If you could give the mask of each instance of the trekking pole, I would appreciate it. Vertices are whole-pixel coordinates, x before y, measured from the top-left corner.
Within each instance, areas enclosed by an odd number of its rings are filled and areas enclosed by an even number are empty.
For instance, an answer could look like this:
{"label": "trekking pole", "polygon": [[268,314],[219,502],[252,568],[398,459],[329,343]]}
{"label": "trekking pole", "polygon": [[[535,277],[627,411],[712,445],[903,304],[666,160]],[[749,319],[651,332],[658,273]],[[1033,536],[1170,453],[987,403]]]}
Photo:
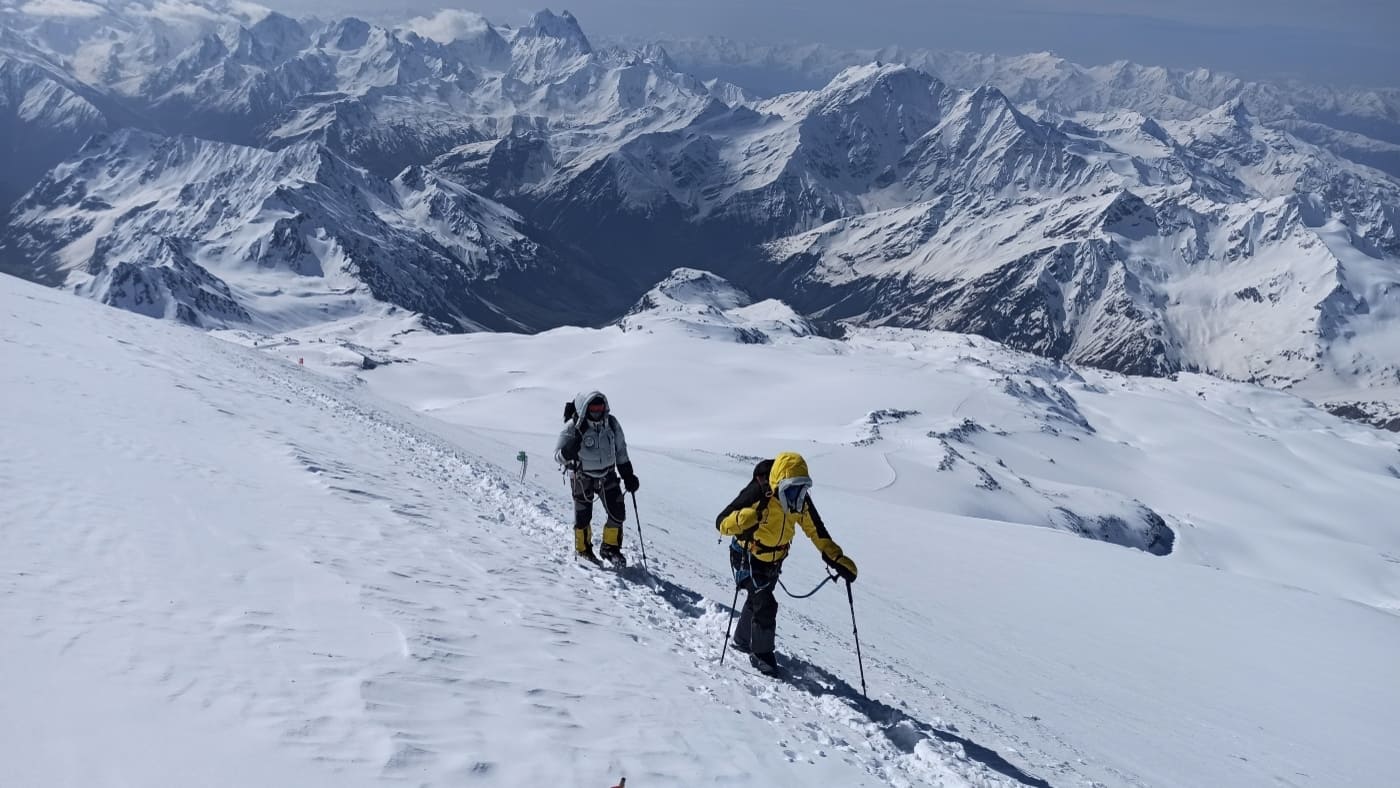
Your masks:
{"label": "trekking pole", "polygon": [[731,610],[725,633],[721,656],[719,664],[722,665],[726,654],[735,615],[740,587],[736,580],[736,587],[733,601],[731,604]]}
{"label": "trekking pole", "polygon": [[636,522],[644,569],[649,575],[650,573],[646,553],[641,521],[637,505],[635,491],[631,493],[634,515]]}
{"label": "trekking pole", "polygon": [[853,633],[855,640],[862,690],[862,695],[868,699],[868,695],[863,667],[863,660],[854,610],[853,597],[850,580],[847,580],[847,585],[848,601],[851,611],[853,627]]}

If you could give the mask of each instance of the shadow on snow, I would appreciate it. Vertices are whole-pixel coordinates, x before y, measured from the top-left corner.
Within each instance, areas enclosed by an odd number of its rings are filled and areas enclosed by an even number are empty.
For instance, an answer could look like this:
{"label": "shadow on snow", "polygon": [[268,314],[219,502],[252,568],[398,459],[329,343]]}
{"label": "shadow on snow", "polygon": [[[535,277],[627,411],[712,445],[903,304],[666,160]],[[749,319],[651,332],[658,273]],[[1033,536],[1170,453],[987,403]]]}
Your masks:
{"label": "shadow on snow", "polygon": [[[994,750],[951,732],[937,728],[879,700],[867,698],[847,682],[821,667],[800,658],[785,657],[783,661],[787,675],[781,680],[797,689],[815,696],[835,696],[875,724],[892,744],[904,753],[912,753],[921,741],[935,739],[961,746],[968,758],[999,774],[1034,788],[1053,788],[1048,782],[1025,772]],[[618,572],[619,576],[635,583],[649,587],[662,599],[682,614],[691,618],[700,618],[713,609],[704,596],[694,591],[633,566]],[[712,605],[722,612],[732,612],[730,606],[722,603]]]}

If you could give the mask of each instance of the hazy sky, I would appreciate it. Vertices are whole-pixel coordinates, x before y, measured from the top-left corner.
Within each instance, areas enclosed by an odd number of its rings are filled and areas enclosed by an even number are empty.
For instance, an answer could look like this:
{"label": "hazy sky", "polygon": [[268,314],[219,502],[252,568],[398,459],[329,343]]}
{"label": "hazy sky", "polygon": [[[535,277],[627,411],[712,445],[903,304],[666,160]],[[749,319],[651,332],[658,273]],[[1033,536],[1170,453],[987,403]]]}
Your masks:
{"label": "hazy sky", "polygon": [[[1294,75],[1308,80],[1400,86],[1400,0],[572,0],[549,7],[574,12],[589,35],[724,35],[744,40],[818,42],[854,48],[894,44],[916,47],[1011,53],[1048,50],[1089,65],[1118,59],[1172,66],[1206,66],[1250,76]],[[449,7],[479,11],[494,22],[518,24],[543,5],[513,0],[468,0],[458,5],[422,0],[262,0],[287,11],[405,17]]]}

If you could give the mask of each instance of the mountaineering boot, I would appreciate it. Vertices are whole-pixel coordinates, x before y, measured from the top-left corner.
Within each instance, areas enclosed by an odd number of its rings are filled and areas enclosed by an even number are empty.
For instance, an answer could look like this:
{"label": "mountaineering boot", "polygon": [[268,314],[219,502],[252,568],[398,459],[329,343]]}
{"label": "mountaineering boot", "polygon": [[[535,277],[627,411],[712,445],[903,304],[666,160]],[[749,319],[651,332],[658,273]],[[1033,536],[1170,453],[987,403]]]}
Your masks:
{"label": "mountaineering boot", "polygon": [[751,665],[765,675],[776,676],[780,674],[780,670],[777,664],[775,653],[771,652],[765,653],[754,653],[750,654],[750,661]]}
{"label": "mountaineering boot", "polygon": [[599,563],[598,559],[593,550],[591,536],[591,526],[575,527],[575,548],[577,556],[588,560],[594,563]]}
{"label": "mountaineering boot", "polygon": [[747,654],[751,653],[751,647],[749,643],[736,636],[731,639],[731,648],[738,652]]}
{"label": "mountaineering boot", "polygon": [[627,567],[627,560],[620,548],[609,544],[605,543],[601,547],[599,552],[602,559],[613,563],[621,567]]}
{"label": "mountaineering boot", "polygon": [[604,547],[620,548],[622,539],[622,524],[617,522],[608,522],[603,529],[602,542]]}
{"label": "mountaineering boot", "polygon": [[626,566],[626,560],[621,550],[622,527],[620,523],[610,522],[604,526],[600,554],[603,559],[613,562],[621,566]]}

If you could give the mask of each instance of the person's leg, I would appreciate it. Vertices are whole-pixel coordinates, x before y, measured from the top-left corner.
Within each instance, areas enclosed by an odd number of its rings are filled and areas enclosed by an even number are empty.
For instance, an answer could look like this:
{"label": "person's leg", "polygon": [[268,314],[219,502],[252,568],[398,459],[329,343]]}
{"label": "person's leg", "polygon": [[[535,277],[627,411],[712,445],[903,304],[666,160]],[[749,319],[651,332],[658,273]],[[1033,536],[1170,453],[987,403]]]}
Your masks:
{"label": "person's leg", "polygon": [[737,586],[746,592],[745,597],[732,638],[732,644],[739,651],[746,653],[751,652],[750,633],[753,617],[753,597],[749,564],[748,551],[737,544],[731,544],[730,554],[731,566]]}
{"label": "person's leg", "polygon": [[572,490],[575,512],[574,532],[576,553],[582,556],[592,557],[591,520],[595,493],[588,475],[577,471],[573,474]]}
{"label": "person's leg", "polygon": [[620,557],[623,529],[626,513],[624,494],[618,477],[611,472],[601,480],[601,495],[607,516],[607,521],[603,529],[602,546],[602,557]]}
{"label": "person's leg", "polygon": [[754,559],[752,576],[750,582],[755,590],[750,593],[745,608],[751,608],[751,624],[749,628],[749,645],[754,659],[763,663],[770,668],[776,668],[775,646],[778,606],[775,591],[781,564],[762,562]]}

